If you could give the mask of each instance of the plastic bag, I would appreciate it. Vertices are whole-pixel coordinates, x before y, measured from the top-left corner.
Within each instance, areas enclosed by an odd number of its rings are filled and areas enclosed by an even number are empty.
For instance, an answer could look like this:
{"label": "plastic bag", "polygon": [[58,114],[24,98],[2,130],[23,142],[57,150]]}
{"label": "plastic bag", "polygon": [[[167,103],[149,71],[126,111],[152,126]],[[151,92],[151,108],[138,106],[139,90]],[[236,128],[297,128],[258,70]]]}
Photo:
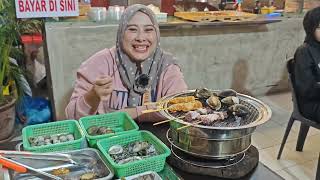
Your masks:
{"label": "plastic bag", "polygon": [[33,98],[29,96],[24,96],[26,97],[23,97],[19,104],[17,106],[16,111],[18,120],[23,124],[28,125],[44,123],[50,122],[51,120],[51,112],[49,104],[49,101],[43,98],[39,97],[37,97]]}

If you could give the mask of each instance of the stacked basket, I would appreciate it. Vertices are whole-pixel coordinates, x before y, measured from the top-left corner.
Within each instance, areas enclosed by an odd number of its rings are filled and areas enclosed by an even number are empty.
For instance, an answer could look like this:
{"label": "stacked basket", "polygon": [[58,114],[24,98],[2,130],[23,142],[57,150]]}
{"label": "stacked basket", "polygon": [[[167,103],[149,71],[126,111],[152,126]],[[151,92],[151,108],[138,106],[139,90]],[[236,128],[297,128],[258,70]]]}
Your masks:
{"label": "stacked basket", "polygon": [[[105,161],[113,167],[116,176],[121,177],[125,177],[149,171],[159,172],[163,170],[166,158],[170,155],[170,151],[168,147],[161,142],[158,138],[151,133],[146,131],[138,131],[139,127],[131,117],[127,113],[121,112],[115,112],[106,114],[83,117],[79,121],[73,120],[67,120],[48,123],[37,125],[33,125],[25,127],[22,132],[23,138],[23,148],[28,151],[37,152],[60,152],[79,149],[86,148],[88,143],[90,147],[96,148],[100,150]],[[145,141],[154,146],[158,154],[150,157],[120,165],[113,161],[113,160],[108,153],[109,148],[114,145],[125,145],[137,141]],[[41,136],[50,136],[58,134],[73,134],[74,140],[53,144],[38,146],[31,146],[30,138]],[[90,135],[87,129],[93,126],[102,126],[111,128],[114,133],[99,135]]]}

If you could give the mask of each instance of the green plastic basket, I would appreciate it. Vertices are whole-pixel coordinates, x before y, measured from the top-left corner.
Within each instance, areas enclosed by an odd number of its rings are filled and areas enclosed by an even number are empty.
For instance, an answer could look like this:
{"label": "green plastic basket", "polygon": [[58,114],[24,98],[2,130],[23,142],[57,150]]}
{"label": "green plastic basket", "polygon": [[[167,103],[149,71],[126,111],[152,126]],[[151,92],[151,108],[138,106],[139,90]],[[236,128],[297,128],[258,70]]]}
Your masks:
{"label": "green plastic basket", "polygon": [[[85,134],[86,137],[89,143],[90,148],[91,147],[96,147],[96,144],[98,140],[107,138],[116,135],[118,135],[134,131],[138,131],[139,129],[138,125],[135,122],[127,113],[123,112],[112,112],[114,113],[110,113],[98,115],[84,117],[79,119],[80,126]],[[87,129],[93,125],[100,126],[106,126],[111,128],[115,133],[111,134],[98,135],[94,136],[88,134]]]}
{"label": "green plastic basket", "polygon": [[[105,159],[113,166],[115,173],[116,177],[125,177],[144,172],[151,171],[160,172],[164,167],[166,159],[171,153],[170,149],[155,136],[151,133],[147,131],[137,131],[112,137],[98,141],[97,145],[99,150],[101,151]],[[119,165],[120,164],[115,163],[111,157],[108,153],[109,148],[114,145],[125,145],[136,141],[146,141],[154,145],[159,155],[154,156],[150,157],[140,160]]]}
{"label": "green plastic basket", "polygon": [[[22,132],[23,140],[23,147],[26,151],[39,152],[51,152],[71,150],[75,150],[83,148],[86,146],[86,142],[84,134],[80,127],[79,123],[75,120],[64,120],[62,121],[53,122],[35,125],[31,125],[24,128],[23,128]],[[75,140],[49,145],[39,146],[35,146],[31,147],[29,140],[28,141],[29,137],[33,137],[58,134],[62,134],[65,133],[71,133],[75,136]]]}

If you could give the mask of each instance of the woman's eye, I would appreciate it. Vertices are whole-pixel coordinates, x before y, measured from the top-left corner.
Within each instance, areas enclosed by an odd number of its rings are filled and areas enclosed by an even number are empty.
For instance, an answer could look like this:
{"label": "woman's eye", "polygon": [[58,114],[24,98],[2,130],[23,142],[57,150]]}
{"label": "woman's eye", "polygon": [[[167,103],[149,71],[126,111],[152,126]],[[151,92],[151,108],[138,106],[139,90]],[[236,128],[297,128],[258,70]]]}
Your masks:
{"label": "woman's eye", "polygon": [[154,28],[148,28],[144,30],[147,32],[153,32],[154,30]]}
{"label": "woman's eye", "polygon": [[132,32],[136,32],[138,30],[135,28],[128,28],[128,31]]}

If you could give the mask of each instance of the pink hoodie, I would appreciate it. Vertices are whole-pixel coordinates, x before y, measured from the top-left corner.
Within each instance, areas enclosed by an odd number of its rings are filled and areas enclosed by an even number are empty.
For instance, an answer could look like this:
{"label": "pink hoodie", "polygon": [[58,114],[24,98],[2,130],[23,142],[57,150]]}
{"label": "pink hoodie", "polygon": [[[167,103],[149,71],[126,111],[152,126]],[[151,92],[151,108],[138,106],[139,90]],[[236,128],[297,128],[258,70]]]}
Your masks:
{"label": "pink hoodie", "polygon": [[[114,60],[116,51],[114,47],[110,49],[103,49],[92,56],[81,65],[77,72],[77,77],[74,90],[69,103],[66,108],[66,115],[68,119],[78,119],[84,116],[96,114],[102,114],[119,110],[127,107],[128,90],[126,88],[122,83],[118,69]],[[162,72],[156,92],[151,92],[152,101],[156,101],[165,96],[187,90],[187,86],[184,80],[183,75],[178,65],[171,64]],[[100,102],[97,111],[92,113],[91,107],[85,102],[84,95],[91,89],[96,78],[100,77],[105,75],[112,76],[113,78],[113,91],[109,98]],[[157,121],[163,118],[157,113],[142,114],[141,112],[146,109],[155,108],[154,106],[137,106],[136,109],[138,116],[138,120],[142,122],[151,121]]]}

